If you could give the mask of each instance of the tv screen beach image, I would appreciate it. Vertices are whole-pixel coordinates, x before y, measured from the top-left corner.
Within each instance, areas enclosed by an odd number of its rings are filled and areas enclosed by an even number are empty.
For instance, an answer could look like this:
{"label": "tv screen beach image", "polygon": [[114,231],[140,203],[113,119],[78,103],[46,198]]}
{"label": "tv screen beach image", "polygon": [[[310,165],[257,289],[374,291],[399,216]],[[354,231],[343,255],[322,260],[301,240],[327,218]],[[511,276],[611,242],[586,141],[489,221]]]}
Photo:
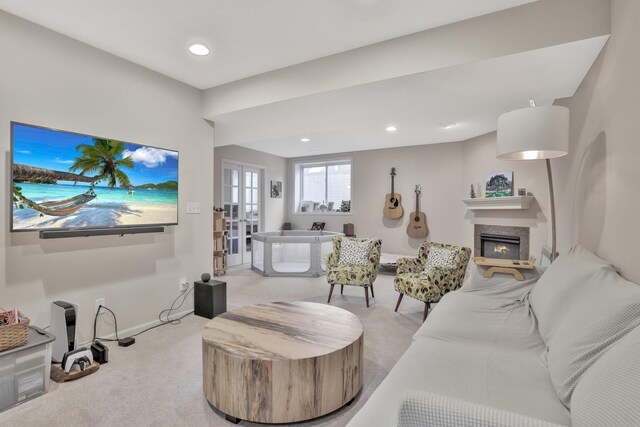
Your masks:
{"label": "tv screen beach image", "polygon": [[121,226],[178,224],[178,152],[169,150],[15,123],[12,123],[13,185],[11,194],[12,212],[12,231],[114,227]]}

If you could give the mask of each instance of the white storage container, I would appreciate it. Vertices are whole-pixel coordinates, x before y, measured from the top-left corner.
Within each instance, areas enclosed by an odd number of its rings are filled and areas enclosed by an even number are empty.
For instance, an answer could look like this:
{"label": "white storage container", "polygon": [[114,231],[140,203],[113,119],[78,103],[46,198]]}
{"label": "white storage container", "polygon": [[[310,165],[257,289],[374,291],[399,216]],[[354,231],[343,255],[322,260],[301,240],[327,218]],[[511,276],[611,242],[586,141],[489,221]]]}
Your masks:
{"label": "white storage container", "polygon": [[37,396],[45,393],[48,390],[51,366],[51,355],[52,349],[51,344],[55,339],[54,335],[30,326],[28,341],[26,345],[8,350],[0,353],[0,411]]}

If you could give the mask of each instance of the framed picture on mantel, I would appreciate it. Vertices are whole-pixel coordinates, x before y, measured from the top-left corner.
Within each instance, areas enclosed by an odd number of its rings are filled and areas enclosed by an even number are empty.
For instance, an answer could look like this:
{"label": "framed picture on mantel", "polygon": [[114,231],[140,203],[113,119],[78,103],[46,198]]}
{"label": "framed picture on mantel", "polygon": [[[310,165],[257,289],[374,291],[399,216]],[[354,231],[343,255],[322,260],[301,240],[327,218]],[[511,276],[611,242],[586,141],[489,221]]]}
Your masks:
{"label": "framed picture on mantel", "polygon": [[486,183],[485,196],[486,198],[507,197],[513,196],[513,170],[508,172],[497,173],[488,176]]}

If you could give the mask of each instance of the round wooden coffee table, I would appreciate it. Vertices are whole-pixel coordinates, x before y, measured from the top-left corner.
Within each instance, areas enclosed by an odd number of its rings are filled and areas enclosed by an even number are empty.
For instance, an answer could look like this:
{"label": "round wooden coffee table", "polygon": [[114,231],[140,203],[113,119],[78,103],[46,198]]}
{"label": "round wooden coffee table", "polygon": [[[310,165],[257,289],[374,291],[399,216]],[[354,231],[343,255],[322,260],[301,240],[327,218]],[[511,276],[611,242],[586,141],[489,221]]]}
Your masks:
{"label": "round wooden coffee table", "polygon": [[357,317],[348,311],[328,305],[308,302],[276,302],[243,307],[216,317],[207,323],[203,332],[203,386],[205,395],[210,404],[225,414],[230,421],[246,420],[263,423],[286,423],[306,420],[330,413],[350,402],[362,387],[363,345],[363,325]]}

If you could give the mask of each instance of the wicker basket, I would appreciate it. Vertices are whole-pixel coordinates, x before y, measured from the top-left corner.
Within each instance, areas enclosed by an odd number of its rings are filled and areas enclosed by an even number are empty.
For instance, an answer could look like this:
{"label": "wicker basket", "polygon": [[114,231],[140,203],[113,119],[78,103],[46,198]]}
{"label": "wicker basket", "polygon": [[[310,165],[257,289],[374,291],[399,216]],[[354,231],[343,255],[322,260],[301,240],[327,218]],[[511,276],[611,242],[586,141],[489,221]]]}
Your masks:
{"label": "wicker basket", "polygon": [[6,325],[0,326],[0,352],[4,351],[27,344],[28,336],[29,321],[28,318],[26,322],[10,325]]}

